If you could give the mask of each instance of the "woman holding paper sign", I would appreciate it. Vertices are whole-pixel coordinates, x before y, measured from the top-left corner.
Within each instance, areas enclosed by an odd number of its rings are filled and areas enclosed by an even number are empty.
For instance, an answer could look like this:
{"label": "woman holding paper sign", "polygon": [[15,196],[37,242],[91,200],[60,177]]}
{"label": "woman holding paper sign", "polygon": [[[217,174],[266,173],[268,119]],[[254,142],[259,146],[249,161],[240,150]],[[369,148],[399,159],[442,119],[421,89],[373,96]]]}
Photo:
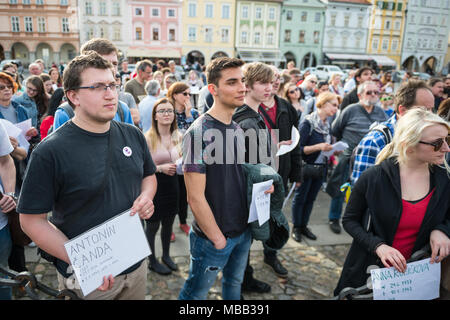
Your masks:
{"label": "woman holding paper sign", "polygon": [[[326,175],[327,166],[327,159],[321,155],[321,151],[330,151],[332,148],[331,144],[330,125],[326,118],[334,115],[337,112],[339,104],[337,94],[326,92],[319,95],[316,104],[317,110],[305,117],[305,121],[301,123],[299,128],[300,134],[300,149],[306,163],[303,167],[303,183],[296,189],[292,205],[293,227],[293,237],[297,242],[301,242],[301,236],[303,235],[312,240],[318,239],[307,227],[314,202]],[[319,175],[311,175],[313,169],[319,170]]]}
{"label": "woman holding paper sign", "polygon": [[407,269],[406,262],[414,252],[422,248],[429,243],[432,251],[430,263],[442,261],[450,252],[450,199],[449,195],[450,185],[450,167],[445,161],[446,154],[450,151],[449,144],[450,124],[433,113],[420,108],[414,108],[398,120],[393,141],[385,147],[377,157],[377,164],[364,172],[354,186],[343,219],[343,227],[354,239],[343,267],[342,274],[334,294],[338,295],[343,288],[363,286],[371,275],[366,273],[368,266],[375,265],[394,268],[402,273]]}
{"label": "woman holding paper sign", "polygon": [[[149,269],[163,275],[167,275],[174,271],[178,270],[177,265],[171,259],[169,254],[170,248],[170,241],[174,219],[178,211],[179,195],[180,197],[178,176],[176,174],[176,162],[181,156],[181,136],[177,128],[177,124],[174,107],[167,98],[161,98],[155,104],[152,113],[152,127],[145,135],[152,158],[156,166],[156,174],[158,186],[156,194],[154,199],[155,211],[152,217],[147,220],[147,227],[146,231],[147,237],[152,253],[149,258],[150,262]],[[155,236],[159,228],[160,223],[162,225],[161,238],[163,252],[162,257],[163,264],[159,263],[155,256]]]}

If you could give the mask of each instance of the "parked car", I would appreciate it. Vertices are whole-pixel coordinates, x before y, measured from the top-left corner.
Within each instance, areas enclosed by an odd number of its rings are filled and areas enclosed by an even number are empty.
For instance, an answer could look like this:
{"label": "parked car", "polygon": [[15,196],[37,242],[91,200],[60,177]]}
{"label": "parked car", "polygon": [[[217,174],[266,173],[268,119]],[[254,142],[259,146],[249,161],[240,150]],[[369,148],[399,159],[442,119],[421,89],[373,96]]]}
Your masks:
{"label": "parked car", "polygon": [[414,72],[413,75],[414,77],[418,77],[421,81],[422,80],[426,81],[430,79],[432,77],[429,74],[425,73],[418,72]]}
{"label": "parked car", "polygon": [[302,76],[303,75],[307,72],[309,71],[311,75],[312,74],[317,76],[316,72],[316,68],[314,67],[308,67],[306,68],[305,69],[301,71]]}
{"label": "parked car", "polygon": [[345,74],[344,73],[338,66],[330,65],[319,65],[317,66],[316,67],[316,74],[319,80],[328,80],[331,75],[336,73],[338,74],[343,78]]}

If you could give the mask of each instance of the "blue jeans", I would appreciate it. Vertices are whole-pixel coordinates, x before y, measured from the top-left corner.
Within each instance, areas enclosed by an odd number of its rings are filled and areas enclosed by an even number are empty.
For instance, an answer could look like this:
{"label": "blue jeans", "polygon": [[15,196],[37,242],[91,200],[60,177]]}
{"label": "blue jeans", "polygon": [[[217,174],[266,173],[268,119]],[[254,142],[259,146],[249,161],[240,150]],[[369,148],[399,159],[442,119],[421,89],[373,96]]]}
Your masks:
{"label": "blue jeans", "polygon": [[[8,224],[0,230],[0,265],[3,269],[8,267],[8,260],[11,250],[12,244],[10,233]],[[12,300],[12,291],[10,287],[0,287],[0,300]]]}
{"label": "blue jeans", "polygon": [[305,178],[300,187],[296,189],[292,204],[292,214],[293,224],[295,228],[307,227],[309,220],[313,207],[314,202],[322,185],[323,179],[317,179]]}
{"label": "blue jeans", "polygon": [[213,243],[209,240],[198,236],[191,230],[189,235],[190,239],[190,244],[191,260],[189,270],[189,275],[179,295],[179,300],[206,300],[208,292],[214,284],[219,272],[223,271],[222,288],[222,296],[224,300],[239,300],[241,295],[241,285],[246,267],[249,251],[251,244],[251,235],[249,227],[244,233],[239,236],[232,238],[227,238],[227,243],[224,249],[219,250],[214,247]]}
{"label": "blue jeans", "polygon": [[339,220],[342,214],[343,203],[344,203],[345,198],[345,194],[342,192],[340,192],[339,196],[332,198],[330,206],[329,215],[329,220]]}

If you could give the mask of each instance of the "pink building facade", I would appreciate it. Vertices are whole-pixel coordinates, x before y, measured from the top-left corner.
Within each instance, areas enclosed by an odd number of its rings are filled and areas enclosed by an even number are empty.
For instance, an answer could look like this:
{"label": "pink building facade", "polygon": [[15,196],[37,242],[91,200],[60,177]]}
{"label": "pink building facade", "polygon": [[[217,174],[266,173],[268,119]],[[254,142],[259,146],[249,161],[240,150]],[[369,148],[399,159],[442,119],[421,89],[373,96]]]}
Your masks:
{"label": "pink building facade", "polygon": [[181,39],[182,35],[181,28],[181,2],[178,0],[160,1],[144,0],[131,0],[128,2],[131,7],[131,13],[132,37],[131,44],[126,53],[127,58],[132,61],[144,58],[149,58],[153,60],[163,59],[168,60],[172,59],[178,62],[181,57]]}

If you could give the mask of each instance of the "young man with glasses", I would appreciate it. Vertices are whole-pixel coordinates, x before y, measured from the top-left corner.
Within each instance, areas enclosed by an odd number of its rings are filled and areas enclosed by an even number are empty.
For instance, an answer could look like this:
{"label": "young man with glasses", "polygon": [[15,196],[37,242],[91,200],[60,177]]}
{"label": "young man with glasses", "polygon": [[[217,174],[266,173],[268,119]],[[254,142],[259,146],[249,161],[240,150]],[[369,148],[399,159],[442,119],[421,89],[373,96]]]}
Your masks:
{"label": "young man with glasses", "polygon": [[[112,121],[115,115],[118,98],[118,90],[112,65],[95,51],[74,58],[64,70],[64,89],[75,114],[73,118],[38,145],[32,155],[22,188],[17,210],[20,214],[22,228],[41,249],[55,258],[58,280],[61,289],[68,288],[68,283],[72,284],[73,275],[64,243],[117,215],[131,208],[132,215],[137,213],[141,219],[149,219],[155,210],[152,201],[156,191],[155,166],[150,155],[145,138],[139,130],[133,126]],[[73,289],[83,299],[144,299],[146,294],[147,265],[146,260],[142,260],[115,277],[104,275],[104,283],[95,291],[84,297],[78,288]],[[49,221],[46,214],[52,210],[52,216]]]}
{"label": "young man with glasses", "polygon": [[329,223],[331,231],[335,233],[340,233],[341,229],[339,222],[342,212],[342,208],[344,200],[344,194],[340,190],[341,185],[348,181],[350,175],[349,170],[350,160],[353,150],[368,131],[372,124],[376,122],[380,123],[388,119],[386,114],[381,107],[377,106],[379,99],[380,92],[377,84],[371,81],[366,81],[357,87],[358,93],[359,103],[352,104],[343,110],[332,124],[331,133],[338,141],[341,140],[347,143],[349,147],[337,158],[339,162],[332,174],[328,182],[326,190],[328,194],[332,197],[329,214]]}
{"label": "young man with glasses", "polygon": [[[85,54],[89,51],[93,51],[98,53],[112,65],[115,75],[118,71],[118,51],[114,44],[107,39],[99,38],[94,38],[85,43],[80,50],[81,54]],[[53,126],[53,131],[57,129],[74,116],[73,110],[68,103],[63,103],[56,111]],[[117,106],[117,111],[114,120],[116,121],[133,124],[132,111],[133,114],[138,113],[137,107],[132,110],[124,102],[119,100]]]}

